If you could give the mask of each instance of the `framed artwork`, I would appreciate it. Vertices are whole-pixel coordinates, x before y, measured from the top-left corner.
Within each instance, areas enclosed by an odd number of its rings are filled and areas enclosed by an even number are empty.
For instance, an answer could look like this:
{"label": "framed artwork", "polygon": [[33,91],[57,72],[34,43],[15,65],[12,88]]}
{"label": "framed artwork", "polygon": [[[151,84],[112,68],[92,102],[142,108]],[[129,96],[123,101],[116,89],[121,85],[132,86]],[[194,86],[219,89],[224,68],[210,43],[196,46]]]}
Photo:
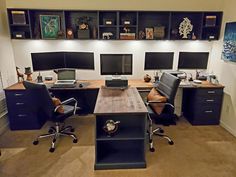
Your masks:
{"label": "framed artwork", "polygon": [[60,30],[60,17],[57,15],[40,15],[40,21],[41,33],[42,39],[56,39],[58,37],[58,33]]}
{"label": "framed artwork", "polygon": [[223,45],[222,59],[226,61],[229,61],[236,62],[236,22],[232,22],[230,23],[226,23],[224,38]]}
{"label": "framed artwork", "polygon": [[146,39],[154,39],[154,37],[153,32],[154,34],[153,28],[145,28],[146,35]]}

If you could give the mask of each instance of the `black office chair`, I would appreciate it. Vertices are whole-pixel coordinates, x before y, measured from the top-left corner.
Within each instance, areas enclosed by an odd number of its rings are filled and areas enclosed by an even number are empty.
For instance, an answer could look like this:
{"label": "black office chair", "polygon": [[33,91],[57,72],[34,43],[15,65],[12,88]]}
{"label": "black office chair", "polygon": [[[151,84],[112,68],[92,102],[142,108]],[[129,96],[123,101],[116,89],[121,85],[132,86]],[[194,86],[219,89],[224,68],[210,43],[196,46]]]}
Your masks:
{"label": "black office chair", "polygon": [[166,125],[175,124],[175,120],[177,117],[174,113],[174,108],[175,110],[174,104],[175,96],[177,92],[180,83],[180,79],[179,78],[168,73],[164,72],[161,77],[159,82],[156,87],[151,90],[147,97],[147,103],[146,103],[148,111],[149,125],[149,129],[148,131],[149,135],[149,139],[150,151],[154,152],[155,150],[154,148],[152,136],[155,135],[162,137],[168,140],[169,145],[173,145],[174,143],[171,139],[171,138],[164,134],[164,130],[163,129],[159,127],[153,130],[153,124],[152,120],[155,120],[156,123]]}
{"label": "black office chair", "polygon": [[[37,113],[38,117],[41,119],[49,120],[55,122],[55,127],[50,127],[48,134],[43,134],[38,136],[33,143],[35,145],[39,144],[39,139],[48,137],[52,137],[53,139],[51,144],[51,148],[49,150],[50,152],[54,152],[57,139],[61,136],[69,136],[73,138],[73,143],[77,143],[77,139],[76,135],[72,133],[68,133],[67,131],[73,132],[75,130],[71,127],[73,126],[68,126],[64,127],[64,120],[69,117],[75,114],[77,109],[77,102],[78,101],[73,98],[68,99],[62,102],[57,106],[54,105],[52,98],[48,90],[45,85],[33,83],[25,81],[24,80],[23,84],[27,91],[27,96],[31,100],[31,104],[26,108],[33,112]],[[62,113],[58,113],[58,110],[62,108],[63,107],[64,112]],[[71,103],[75,104],[72,106],[67,104],[71,104]]]}

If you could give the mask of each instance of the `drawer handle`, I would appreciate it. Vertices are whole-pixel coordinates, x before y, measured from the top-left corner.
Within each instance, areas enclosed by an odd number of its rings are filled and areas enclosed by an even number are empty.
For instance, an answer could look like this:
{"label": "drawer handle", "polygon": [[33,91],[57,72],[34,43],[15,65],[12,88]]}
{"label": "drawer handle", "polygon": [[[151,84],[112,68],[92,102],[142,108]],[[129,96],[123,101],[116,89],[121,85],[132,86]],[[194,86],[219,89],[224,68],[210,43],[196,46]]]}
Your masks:
{"label": "drawer handle", "polygon": [[15,96],[22,96],[24,94],[17,94],[16,92]]}
{"label": "drawer handle", "polygon": [[19,103],[21,102],[17,103],[15,104],[17,105],[24,105],[24,103]]}
{"label": "drawer handle", "polygon": [[205,111],[205,113],[212,113],[214,111],[211,110],[207,110],[209,111]]}
{"label": "drawer handle", "polygon": [[205,100],[208,102],[214,102],[214,99],[207,99],[209,100]]}
{"label": "drawer handle", "polygon": [[216,92],[214,91],[208,91],[208,94],[214,94]]}
{"label": "drawer handle", "polygon": [[18,114],[18,117],[26,117],[28,115],[24,114]]}

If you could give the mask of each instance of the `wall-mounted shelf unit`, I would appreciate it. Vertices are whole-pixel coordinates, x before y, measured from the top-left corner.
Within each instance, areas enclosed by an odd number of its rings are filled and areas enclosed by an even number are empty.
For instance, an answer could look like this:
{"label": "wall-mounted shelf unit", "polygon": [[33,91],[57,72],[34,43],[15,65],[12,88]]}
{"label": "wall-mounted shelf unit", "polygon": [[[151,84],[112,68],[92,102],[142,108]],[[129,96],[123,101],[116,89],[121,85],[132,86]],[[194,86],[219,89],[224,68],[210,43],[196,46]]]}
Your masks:
{"label": "wall-mounted shelf unit", "polygon": [[[176,12],[166,11],[111,11],[107,10],[103,11],[89,10],[52,10],[18,9],[8,9],[8,13],[9,25],[12,39],[75,39],[79,40],[83,39],[90,40],[97,40],[95,39],[104,40],[218,40],[219,38],[221,27],[223,12],[215,11],[204,12],[198,11],[187,12],[181,11]],[[184,35],[179,32],[179,28],[184,19],[189,20],[187,24],[191,29]],[[42,16],[46,16],[43,20]]]}

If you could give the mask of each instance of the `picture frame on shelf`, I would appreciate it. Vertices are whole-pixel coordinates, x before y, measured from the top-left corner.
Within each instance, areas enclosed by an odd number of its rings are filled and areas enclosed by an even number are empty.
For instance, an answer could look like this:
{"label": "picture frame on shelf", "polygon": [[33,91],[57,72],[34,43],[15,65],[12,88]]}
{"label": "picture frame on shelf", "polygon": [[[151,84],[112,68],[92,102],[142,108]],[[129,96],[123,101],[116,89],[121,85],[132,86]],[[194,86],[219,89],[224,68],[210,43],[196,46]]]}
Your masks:
{"label": "picture frame on shelf", "polygon": [[145,28],[146,38],[146,39],[150,40],[154,39],[154,32],[153,28]]}
{"label": "picture frame on shelf", "polygon": [[57,39],[58,37],[58,33],[60,30],[60,19],[59,15],[41,15],[39,16],[40,20],[40,24],[41,34],[42,39]]}

